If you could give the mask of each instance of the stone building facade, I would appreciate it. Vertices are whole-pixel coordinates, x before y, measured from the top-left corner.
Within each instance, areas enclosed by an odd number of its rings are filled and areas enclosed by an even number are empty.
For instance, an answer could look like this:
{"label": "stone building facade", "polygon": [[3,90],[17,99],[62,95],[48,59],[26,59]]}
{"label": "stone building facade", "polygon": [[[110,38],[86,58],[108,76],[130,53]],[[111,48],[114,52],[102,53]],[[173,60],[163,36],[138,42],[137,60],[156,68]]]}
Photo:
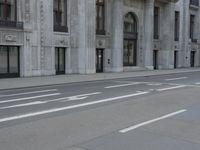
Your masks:
{"label": "stone building facade", "polygon": [[139,69],[171,69],[185,67],[200,67],[200,12],[198,0],[101,0],[0,0],[0,77],[17,77],[40,76],[62,74],[91,74],[101,72],[116,72],[131,71]]}

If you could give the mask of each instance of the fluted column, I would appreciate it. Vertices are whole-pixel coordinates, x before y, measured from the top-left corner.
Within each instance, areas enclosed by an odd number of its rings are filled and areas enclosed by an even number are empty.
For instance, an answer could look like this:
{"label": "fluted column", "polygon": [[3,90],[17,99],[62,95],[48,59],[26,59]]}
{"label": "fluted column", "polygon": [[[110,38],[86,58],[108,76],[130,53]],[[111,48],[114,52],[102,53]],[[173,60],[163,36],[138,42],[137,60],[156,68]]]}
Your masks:
{"label": "fluted column", "polygon": [[115,72],[119,72],[123,71],[123,21],[123,0],[114,0],[113,3],[113,9],[112,13],[113,17],[112,18],[112,70]]}
{"label": "fluted column", "polygon": [[145,52],[144,58],[145,56],[144,61],[144,66],[150,69],[153,69],[153,27],[154,21],[153,23],[154,17],[154,0],[145,0],[144,18],[144,54]]}

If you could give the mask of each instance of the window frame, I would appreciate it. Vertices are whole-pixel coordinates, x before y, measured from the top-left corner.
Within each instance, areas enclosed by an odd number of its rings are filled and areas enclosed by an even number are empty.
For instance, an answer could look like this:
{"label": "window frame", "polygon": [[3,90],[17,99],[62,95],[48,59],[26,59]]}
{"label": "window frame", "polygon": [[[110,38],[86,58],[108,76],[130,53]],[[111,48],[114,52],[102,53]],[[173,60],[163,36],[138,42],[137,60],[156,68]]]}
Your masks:
{"label": "window frame", "polygon": [[[11,19],[9,19],[8,14],[8,6],[12,6],[6,1],[8,0],[4,0],[2,4],[3,6],[3,15],[2,13],[3,18],[0,17],[0,20],[5,21],[17,21],[17,0],[13,0],[15,7],[14,5],[15,9],[14,19],[9,18]],[[10,11],[9,13],[11,13]],[[11,8],[10,9],[11,11]]]}
{"label": "window frame", "polygon": [[154,35],[154,39],[159,39],[159,20],[160,8],[156,6],[154,8],[154,33],[153,31]]}
{"label": "window frame", "polygon": [[190,39],[193,40],[194,38],[194,34],[195,20],[195,15],[194,14],[190,14]]}
{"label": "window frame", "polygon": [[[102,0],[102,3],[100,0],[96,0],[96,34],[103,35],[105,35],[105,0]],[[102,9],[102,11],[100,14],[100,10]],[[100,17],[101,15],[102,17],[101,19]],[[100,28],[102,25],[102,29]],[[102,22],[101,20],[102,19]]]}
{"label": "window frame", "polygon": [[175,41],[179,41],[180,33],[180,12],[179,11],[175,11],[175,22],[174,35],[174,39]]}
{"label": "window frame", "polygon": [[[57,32],[68,32],[68,0],[63,0],[64,2],[64,10],[63,12],[62,8],[60,8],[60,4],[62,0],[56,0],[59,2],[57,3],[56,2],[55,0],[53,2],[53,15],[54,31]],[[57,15],[54,14],[58,14],[56,13],[60,13],[60,21],[57,22],[56,19],[57,21]],[[62,20],[63,22],[62,17],[62,13],[64,13],[64,19],[65,17],[64,21],[64,25],[62,25]],[[57,4],[57,8],[57,11],[55,8],[55,4]]]}

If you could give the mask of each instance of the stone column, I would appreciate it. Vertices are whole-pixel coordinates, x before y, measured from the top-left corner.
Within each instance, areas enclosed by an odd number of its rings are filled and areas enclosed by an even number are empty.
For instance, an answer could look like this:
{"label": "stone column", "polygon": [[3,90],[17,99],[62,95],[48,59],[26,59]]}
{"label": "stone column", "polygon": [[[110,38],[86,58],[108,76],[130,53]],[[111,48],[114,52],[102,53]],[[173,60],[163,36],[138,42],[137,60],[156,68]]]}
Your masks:
{"label": "stone column", "polygon": [[122,72],[123,70],[123,21],[123,0],[115,0],[113,1],[112,22],[112,71],[115,72]]}
{"label": "stone column", "polygon": [[[96,71],[95,67],[95,63],[96,43],[96,28],[95,24],[96,18],[96,0],[78,0],[78,19],[79,17],[78,24],[78,57],[79,61],[78,68],[78,72],[82,74],[86,74],[95,73]],[[74,60],[72,61],[77,61],[75,60]]]}
{"label": "stone column", "polygon": [[179,63],[183,65],[180,67],[189,67],[190,65],[190,58],[189,43],[188,45],[189,41],[189,34],[190,18],[189,5],[189,1],[187,0],[184,0],[180,1],[181,8],[180,15],[180,39],[181,49],[180,53],[181,51],[181,56],[178,58],[180,58]]}
{"label": "stone column", "polygon": [[149,69],[153,69],[153,27],[154,21],[153,23],[154,17],[154,0],[145,0],[144,17],[144,66]]}
{"label": "stone column", "polygon": [[175,4],[171,2],[170,2],[166,4],[165,4],[163,8],[163,12],[161,15],[160,23],[162,24],[160,25],[161,31],[161,44],[160,59],[160,64],[162,69],[172,69],[174,66],[174,27],[175,9]]}
{"label": "stone column", "polygon": [[[53,56],[54,56],[52,43],[53,27],[53,20],[52,15],[53,17],[53,10],[52,3],[49,3],[49,0],[40,0],[40,29],[39,33],[40,37],[40,65],[41,75],[50,75],[54,74],[55,70],[54,72]],[[52,0],[51,2],[53,2]]]}

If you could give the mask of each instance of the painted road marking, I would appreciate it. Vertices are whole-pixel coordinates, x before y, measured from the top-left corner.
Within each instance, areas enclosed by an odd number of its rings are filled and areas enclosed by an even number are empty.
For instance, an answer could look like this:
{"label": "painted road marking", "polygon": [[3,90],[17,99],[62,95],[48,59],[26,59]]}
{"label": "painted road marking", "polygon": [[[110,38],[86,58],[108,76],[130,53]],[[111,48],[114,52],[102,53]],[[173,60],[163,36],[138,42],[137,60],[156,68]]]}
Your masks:
{"label": "painted road marking", "polygon": [[53,96],[60,95],[62,94],[60,93],[54,93],[52,94],[42,95],[30,97],[19,98],[15,99],[6,100],[0,101],[0,104],[5,103],[14,102],[18,101],[22,101],[27,100],[40,98]]}
{"label": "painted road marking", "polygon": [[142,84],[139,82],[132,82],[134,83],[123,84],[111,86],[104,87],[107,89],[115,88],[128,86]]}
{"label": "painted road marking", "polygon": [[188,79],[188,77],[181,77],[177,78],[165,79],[167,81],[172,81],[179,80]]}
{"label": "painted road marking", "polygon": [[153,86],[160,86],[164,84],[160,83],[149,83],[146,85]]}
{"label": "painted road marking", "polygon": [[177,111],[176,112],[165,115],[161,117],[159,117],[155,119],[150,120],[136,125],[129,127],[119,131],[121,133],[127,133],[128,132],[144,126],[158,121],[163,120],[168,118],[179,114],[188,111],[185,109]]}
{"label": "painted road marking", "polygon": [[31,106],[35,105],[44,104],[45,102],[40,101],[36,101],[34,102],[27,103],[23,104],[13,105],[12,106],[0,107],[0,110],[6,109],[15,108],[27,106]]}
{"label": "painted road marking", "polygon": [[[79,95],[68,97],[64,97],[60,98],[47,101],[38,101],[27,103],[20,104],[16,105],[12,105],[4,107],[0,107],[1,110],[4,109],[14,108],[27,106],[36,105],[44,104],[48,103],[53,102],[64,100],[69,101],[80,100],[88,98],[88,96],[99,94],[101,94],[101,92],[97,92],[95,93],[91,93]],[[64,102],[66,101],[61,101]]]}
{"label": "painted road marking", "polygon": [[59,91],[56,89],[50,89],[52,90],[47,90],[37,91],[27,92],[14,94],[4,95],[0,95],[0,97],[9,97],[22,95],[35,94],[39,93],[52,92]]}
{"label": "painted road marking", "polygon": [[198,82],[194,84],[199,85],[200,85],[200,82]]}
{"label": "painted road marking", "polygon": [[178,85],[180,86],[176,86],[167,88],[160,89],[156,89],[156,91],[160,92],[174,89],[177,89],[182,88],[187,86],[185,85]]}
{"label": "painted road marking", "polygon": [[59,112],[61,111],[73,109],[82,107],[89,106],[96,104],[105,103],[105,102],[109,102],[121,99],[133,97],[141,95],[148,94],[148,92],[142,92],[140,93],[136,93],[128,95],[125,95],[117,97],[109,98],[95,101],[91,102],[84,103],[70,106],[58,108],[46,110],[33,113],[31,113],[20,115],[4,118],[0,119],[0,123],[9,121],[21,119],[31,117],[47,114],[52,113]]}
{"label": "painted road marking", "polygon": [[91,93],[79,95],[72,96],[64,97],[56,99],[44,101],[45,102],[50,102],[63,101],[63,102],[68,101],[80,100],[83,99],[88,98],[88,96],[97,95],[102,93],[100,92],[93,92],[95,93]]}

